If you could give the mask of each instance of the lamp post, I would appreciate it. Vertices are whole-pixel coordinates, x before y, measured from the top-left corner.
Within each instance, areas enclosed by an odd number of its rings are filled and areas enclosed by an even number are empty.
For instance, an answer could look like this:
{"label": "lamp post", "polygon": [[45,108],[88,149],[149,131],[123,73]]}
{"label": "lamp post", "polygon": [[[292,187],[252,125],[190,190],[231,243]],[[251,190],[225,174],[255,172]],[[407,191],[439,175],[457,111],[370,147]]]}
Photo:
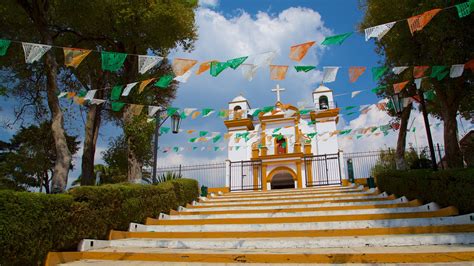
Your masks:
{"label": "lamp post", "polygon": [[[420,103],[424,120],[427,138],[430,151],[431,160],[432,164],[432,169],[435,171],[439,170],[438,169],[436,161],[435,153],[433,144],[431,132],[427,113],[425,103],[423,92],[422,90],[418,90],[418,95],[420,99]],[[403,103],[398,93],[397,93],[390,97],[395,111],[399,116],[402,112],[404,107],[403,108]]]}
{"label": "lamp post", "polygon": [[[170,116],[169,114],[163,121],[160,121],[160,112],[157,112],[155,120],[155,131],[154,138],[153,167],[152,178],[152,182],[155,183],[157,182],[157,167],[158,147],[158,140],[160,133],[160,129],[163,124]],[[171,117],[171,121],[172,131],[173,134],[177,134],[179,131],[179,129],[181,117],[176,111]]]}

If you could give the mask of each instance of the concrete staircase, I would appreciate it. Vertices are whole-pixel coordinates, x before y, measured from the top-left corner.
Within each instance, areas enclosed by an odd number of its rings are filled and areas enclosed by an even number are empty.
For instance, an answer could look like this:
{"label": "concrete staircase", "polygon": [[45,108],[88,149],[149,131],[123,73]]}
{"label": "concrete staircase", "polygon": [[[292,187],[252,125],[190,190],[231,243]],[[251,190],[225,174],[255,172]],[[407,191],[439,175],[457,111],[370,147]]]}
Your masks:
{"label": "concrete staircase", "polygon": [[148,218],[145,225],[132,223],[128,232],[112,231],[108,240],[83,240],[79,246],[79,252],[50,252],[45,265],[138,265],[196,263],[201,265],[211,263],[407,263],[474,263],[474,214],[460,215],[455,207],[440,208],[436,203],[423,204],[417,200],[408,201],[405,197],[397,197],[386,193],[353,186],[345,187],[332,186],[313,188],[231,193],[204,198],[176,211],[172,211],[170,215],[162,214],[157,218]]}

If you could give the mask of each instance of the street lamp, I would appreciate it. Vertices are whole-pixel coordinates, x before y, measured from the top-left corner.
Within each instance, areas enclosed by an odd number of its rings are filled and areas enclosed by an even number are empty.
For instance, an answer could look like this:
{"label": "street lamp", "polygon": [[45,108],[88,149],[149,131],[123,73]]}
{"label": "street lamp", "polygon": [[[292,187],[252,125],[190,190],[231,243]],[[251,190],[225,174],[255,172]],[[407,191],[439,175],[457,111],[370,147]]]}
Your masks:
{"label": "street lamp", "polygon": [[[152,182],[155,183],[157,182],[157,167],[158,147],[158,140],[160,133],[160,128],[163,124],[170,116],[169,114],[163,121],[160,121],[160,116],[161,112],[157,112],[155,120],[156,124],[155,123],[154,145],[153,161],[153,165]],[[179,132],[179,128],[181,119],[181,117],[176,111],[175,113],[171,115],[171,120],[172,132],[173,134],[177,134]]]}
{"label": "street lamp", "polygon": [[[432,168],[435,172],[436,171],[438,170],[433,143],[432,138],[428,117],[426,110],[425,102],[424,97],[422,90],[418,90],[418,95],[420,99],[420,103],[424,120],[427,138],[430,151],[431,160],[432,164]],[[397,93],[392,96],[390,96],[390,99],[392,103],[394,109],[397,114],[397,115],[401,115],[402,112],[404,107],[403,102],[398,93]]]}

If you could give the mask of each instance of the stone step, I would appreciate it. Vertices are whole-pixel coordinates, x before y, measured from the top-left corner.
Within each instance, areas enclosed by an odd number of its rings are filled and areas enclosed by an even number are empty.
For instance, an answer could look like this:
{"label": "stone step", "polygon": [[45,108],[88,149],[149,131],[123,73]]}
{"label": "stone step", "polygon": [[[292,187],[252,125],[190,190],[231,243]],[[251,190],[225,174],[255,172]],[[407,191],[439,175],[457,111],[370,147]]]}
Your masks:
{"label": "stone step", "polygon": [[[272,213],[295,212],[323,211],[346,210],[376,209],[387,208],[416,207],[423,205],[419,200],[406,201],[400,202],[405,198],[400,198],[395,203],[383,204],[383,201],[373,202],[376,204],[370,204],[370,202],[359,202],[355,204],[345,203],[312,204],[306,205],[298,205],[294,207],[290,205],[278,207],[252,207],[240,209],[228,208],[224,210],[220,208],[216,210],[212,209],[192,209],[180,208],[182,211],[170,211],[170,215],[177,215],[181,216],[190,215],[199,215],[222,214],[235,214],[258,213]],[[395,200],[390,200],[387,202],[392,202]]]}
{"label": "stone step", "polygon": [[231,199],[235,199],[256,198],[267,197],[284,195],[307,194],[314,194],[316,195],[338,193],[362,192],[367,190],[362,185],[358,187],[349,188],[347,189],[329,190],[311,189],[307,188],[301,189],[294,189],[290,191],[271,190],[270,192],[260,193],[256,192],[256,194],[250,193],[252,194],[246,194],[240,195],[240,193],[234,193],[234,192],[221,195],[216,195],[208,198]]}
{"label": "stone step", "polygon": [[281,217],[244,218],[246,219],[238,218],[228,218],[224,219],[220,218],[198,219],[176,219],[178,220],[147,218],[146,221],[146,225],[192,225],[215,224],[257,224],[280,223],[294,223],[317,222],[340,221],[374,220],[387,219],[414,218],[437,217],[457,215],[459,211],[453,207],[447,207],[442,209],[431,211],[408,212],[390,213],[360,214],[346,214],[338,215],[316,216]]}
{"label": "stone step", "polygon": [[325,192],[334,191],[344,191],[354,189],[361,189],[365,188],[361,185],[342,186],[338,185],[331,186],[323,186],[303,188],[280,189],[276,190],[258,191],[235,191],[222,194],[223,197],[231,196],[229,197],[235,196],[239,196],[237,197],[244,196],[261,195],[287,193],[297,193],[300,191],[312,191],[319,192],[327,191]]}
{"label": "stone step", "polygon": [[[303,222],[299,222],[289,221],[277,223],[237,224],[220,224],[176,225],[145,225],[134,223],[130,223],[129,231],[134,232],[237,232],[270,231],[293,231],[316,230],[349,229],[372,228],[407,227],[430,226],[453,225],[469,225],[474,224],[474,213],[460,216],[420,218],[408,218],[414,215],[410,213],[398,218],[390,218],[359,220],[349,220],[343,221],[339,220],[333,221],[324,221],[317,222],[313,221]],[[428,213],[437,215],[447,210],[441,210]],[[340,216],[334,216],[340,219]]]}
{"label": "stone step", "polygon": [[[81,262],[67,265],[94,265],[94,261],[99,260],[100,264],[109,261],[110,265],[118,265],[115,261],[125,261],[141,263],[148,262],[183,262],[188,263],[192,262],[211,263],[293,263],[327,263],[331,264],[346,263],[441,263],[474,261],[474,246],[434,245],[436,246],[376,247],[333,248],[303,249],[252,249],[240,250],[230,249],[208,250],[144,248],[106,248],[95,251],[81,252],[50,252],[45,265],[50,266],[76,261]],[[123,264],[127,265],[142,265],[140,264]]]}
{"label": "stone step", "polygon": [[447,233],[469,233],[474,232],[474,223],[467,225],[451,225],[429,226],[403,227],[369,228],[343,229],[310,230],[292,231],[259,231],[237,232],[139,232],[117,231],[112,230],[109,235],[109,240],[129,238],[157,238],[161,239],[168,238],[194,238],[198,239],[217,238],[279,238],[302,237],[331,237],[354,236],[396,235],[403,234],[424,234]]}
{"label": "stone step", "polygon": [[199,203],[194,201],[192,204],[187,204],[186,207],[189,208],[199,208],[222,207],[230,207],[253,206],[275,206],[297,204],[319,203],[330,202],[355,202],[376,200],[380,200],[395,199],[395,196],[391,195],[390,197],[386,192],[380,194],[360,197],[353,197],[349,196],[345,197],[338,197],[319,199],[304,199],[284,200],[262,201],[257,201],[241,203],[232,203],[234,202],[226,203],[209,203],[203,202]]}
{"label": "stone step", "polygon": [[299,193],[295,195],[278,195],[266,197],[250,198],[233,198],[229,199],[221,197],[206,198],[202,197],[199,199],[199,203],[225,203],[229,202],[238,203],[245,203],[250,202],[267,201],[282,200],[286,199],[290,200],[297,199],[315,199],[322,198],[320,199],[329,198],[352,197],[359,197],[376,195],[381,193],[376,190],[370,190],[366,191],[359,191],[343,192],[322,194],[306,193]]}
{"label": "stone step", "polygon": [[264,218],[287,217],[319,216],[347,215],[362,214],[372,214],[395,213],[421,212],[424,211],[435,211],[439,209],[438,205],[434,203],[430,203],[425,205],[414,207],[392,208],[381,208],[345,210],[335,210],[327,211],[314,209],[316,210],[301,212],[289,212],[257,213],[226,214],[188,215],[169,215],[161,213],[158,219],[165,220],[204,219],[212,219],[245,218]]}
{"label": "stone step", "polygon": [[276,205],[259,205],[233,206],[217,207],[213,206],[209,206],[205,208],[201,208],[190,205],[187,207],[178,207],[178,212],[192,212],[215,211],[244,210],[272,210],[277,209],[300,208],[306,208],[329,207],[340,207],[344,206],[345,207],[367,205],[383,205],[390,204],[405,203],[409,201],[406,197],[396,198],[390,196],[386,199],[368,200],[359,201],[361,200],[353,201],[333,201],[329,202],[325,201],[307,202]]}
{"label": "stone step", "polygon": [[124,248],[131,247],[154,248],[183,249],[218,249],[222,248],[227,249],[275,249],[282,248],[289,249],[308,248],[312,249],[319,248],[347,248],[371,246],[369,247],[398,246],[442,245],[463,245],[474,244],[474,232],[469,233],[456,233],[405,235],[387,235],[347,237],[321,237],[315,238],[311,237],[287,238],[252,238],[248,239],[244,238],[198,239],[191,238],[183,239],[144,239],[98,240],[84,239],[79,245],[79,251],[84,251],[95,250],[103,248]]}

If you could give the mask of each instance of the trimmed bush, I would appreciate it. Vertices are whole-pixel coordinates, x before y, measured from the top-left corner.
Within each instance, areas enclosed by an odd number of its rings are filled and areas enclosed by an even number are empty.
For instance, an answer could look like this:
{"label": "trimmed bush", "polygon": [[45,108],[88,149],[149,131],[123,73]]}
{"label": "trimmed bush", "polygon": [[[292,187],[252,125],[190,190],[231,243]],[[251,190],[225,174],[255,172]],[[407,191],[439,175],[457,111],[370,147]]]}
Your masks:
{"label": "trimmed bush", "polygon": [[180,181],[167,182],[156,185],[146,185],[124,184],[84,187],[75,188],[65,194],[52,195],[24,192],[16,192],[5,190],[0,191],[0,255],[0,265],[41,265],[49,251],[75,251],[79,242],[84,238],[101,239],[106,239],[111,229],[120,230],[128,230],[130,222],[143,223],[147,217],[157,217],[160,212],[169,213],[170,210],[197,198],[198,192],[196,180],[181,179]]}
{"label": "trimmed bush", "polygon": [[466,169],[441,170],[436,172],[429,170],[415,170],[403,171],[391,170],[379,171],[376,176],[378,186],[380,190],[395,194],[399,196],[403,195],[410,199],[418,199],[426,202],[435,202],[443,206],[456,206],[462,214],[474,213],[474,168]]}

